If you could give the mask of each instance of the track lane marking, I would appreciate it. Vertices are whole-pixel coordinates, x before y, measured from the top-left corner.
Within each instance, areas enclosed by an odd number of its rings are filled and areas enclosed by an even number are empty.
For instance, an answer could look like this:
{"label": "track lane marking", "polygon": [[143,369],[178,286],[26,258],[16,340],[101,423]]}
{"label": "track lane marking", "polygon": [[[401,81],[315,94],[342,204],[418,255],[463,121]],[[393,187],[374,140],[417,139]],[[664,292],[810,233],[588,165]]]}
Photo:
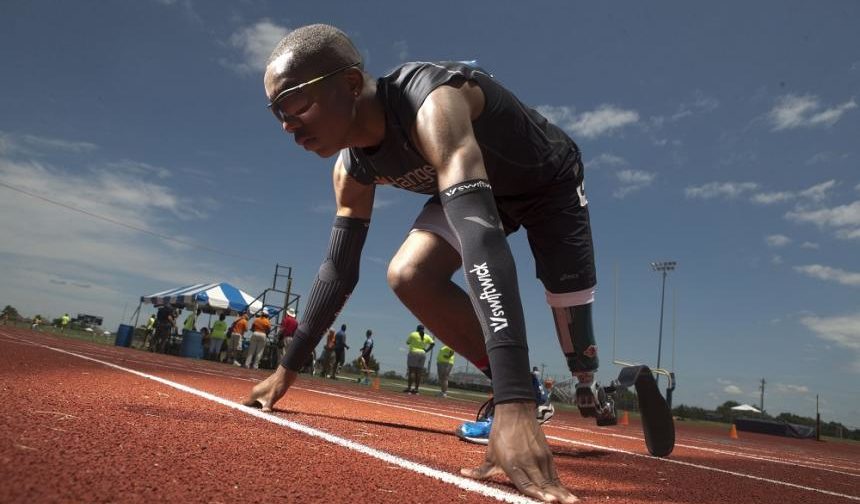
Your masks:
{"label": "track lane marking", "polygon": [[[23,340],[2,332],[2,335],[51,350],[94,362],[158,382],[262,419],[327,441],[368,455],[379,459],[483,495],[507,502],[536,502],[522,496],[508,493],[492,487],[389,454],[385,452],[294,422],[233,402],[191,387],[152,375],[87,356],[37,343]],[[856,501],[860,501],[860,497],[768,478],[757,476],[669,458],[659,458],[618,448],[550,435],[546,435],[547,439],[594,449],[600,449],[616,453],[715,472],[828,495]],[[395,405],[347,395],[304,388],[295,386],[295,389],[352,400],[462,421],[467,419],[400,405]],[[482,487],[489,491],[501,493],[501,497],[486,494],[458,484],[459,481],[469,486]],[[520,500],[507,500],[512,498]]]}
{"label": "track lane marking", "polygon": [[37,343],[30,343],[36,346],[96,363],[153,381],[255,417],[363,454],[402,468],[455,486],[462,489],[504,502],[515,504],[535,504],[535,501],[522,495],[510,493],[484,484],[382,451],[296,422],[230,401],[201,390],[153,375],[73,352]]}

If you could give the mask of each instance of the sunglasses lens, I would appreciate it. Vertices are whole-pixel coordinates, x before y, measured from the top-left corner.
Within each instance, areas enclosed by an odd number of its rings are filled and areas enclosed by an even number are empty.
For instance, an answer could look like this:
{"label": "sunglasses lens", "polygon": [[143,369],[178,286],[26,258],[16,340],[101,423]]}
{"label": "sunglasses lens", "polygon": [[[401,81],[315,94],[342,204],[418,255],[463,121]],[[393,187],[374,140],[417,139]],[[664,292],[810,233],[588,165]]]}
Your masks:
{"label": "sunglasses lens", "polygon": [[310,99],[307,93],[301,92],[296,92],[283,97],[276,104],[271,107],[273,113],[278,121],[282,123],[287,122],[290,118],[303,112],[309,103]]}

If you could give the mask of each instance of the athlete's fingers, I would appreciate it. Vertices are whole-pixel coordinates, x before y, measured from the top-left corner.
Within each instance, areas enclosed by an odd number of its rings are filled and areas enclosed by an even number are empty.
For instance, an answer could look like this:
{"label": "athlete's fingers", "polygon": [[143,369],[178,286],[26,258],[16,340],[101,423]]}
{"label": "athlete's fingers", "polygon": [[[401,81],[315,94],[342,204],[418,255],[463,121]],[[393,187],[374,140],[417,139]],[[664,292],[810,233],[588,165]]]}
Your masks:
{"label": "athlete's fingers", "polygon": [[460,471],[461,475],[474,479],[483,480],[504,472],[501,467],[490,461],[485,461],[482,465],[476,468],[462,468]]}
{"label": "athlete's fingers", "polygon": [[560,484],[550,484],[542,489],[544,493],[551,495],[557,499],[560,502],[567,504],[578,502],[580,500],[566,488]]}
{"label": "athlete's fingers", "polygon": [[554,502],[558,499],[551,494],[544,492],[542,488],[533,481],[529,476],[526,471],[518,467],[513,467],[507,474],[519,491],[528,496],[546,502]]}

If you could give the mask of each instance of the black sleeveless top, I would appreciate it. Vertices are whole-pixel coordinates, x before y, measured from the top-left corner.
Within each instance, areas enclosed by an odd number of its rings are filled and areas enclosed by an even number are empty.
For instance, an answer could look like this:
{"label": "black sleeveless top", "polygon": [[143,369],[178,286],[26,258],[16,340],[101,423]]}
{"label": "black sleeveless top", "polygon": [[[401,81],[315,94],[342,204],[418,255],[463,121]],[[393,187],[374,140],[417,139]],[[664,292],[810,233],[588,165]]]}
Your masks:
{"label": "black sleeveless top", "polygon": [[383,103],[386,116],[386,128],[384,141],[373,149],[351,148],[342,150],[339,155],[349,174],[362,184],[387,184],[414,192],[435,195],[439,191],[436,171],[417,151],[409,137],[419,109],[428,95],[439,86],[468,80],[478,83],[485,97],[485,105],[481,115],[471,124],[482,153],[486,171],[496,197],[538,195],[542,188],[572,179],[578,184],[583,178],[579,149],[571,138],[536,111],[524,105],[488,73],[470,62],[410,62],[402,65],[377,81],[377,98]]}

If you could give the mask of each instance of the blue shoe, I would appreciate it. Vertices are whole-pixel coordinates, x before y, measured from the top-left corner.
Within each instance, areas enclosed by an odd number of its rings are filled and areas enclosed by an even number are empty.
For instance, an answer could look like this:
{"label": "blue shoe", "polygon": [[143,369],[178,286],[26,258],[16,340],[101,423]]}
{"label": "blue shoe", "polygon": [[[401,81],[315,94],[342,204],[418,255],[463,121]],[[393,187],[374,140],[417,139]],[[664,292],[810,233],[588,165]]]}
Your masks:
{"label": "blue shoe", "polygon": [[[488,440],[492,424],[494,409],[493,399],[491,398],[480,407],[475,421],[463,423],[454,433],[462,440],[479,444],[488,444]],[[551,402],[551,390],[547,390],[534,375],[532,380],[535,393],[535,399],[537,404],[536,411],[536,418],[539,424],[547,422],[554,414],[554,408]]]}
{"label": "blue shoe", "polygon": [[475,421],[462,423],[454,433],[460,438],[465,441],[484,445],[488,444],[489,437],[492,426],[494,409],[492,397],[480,407]]}

